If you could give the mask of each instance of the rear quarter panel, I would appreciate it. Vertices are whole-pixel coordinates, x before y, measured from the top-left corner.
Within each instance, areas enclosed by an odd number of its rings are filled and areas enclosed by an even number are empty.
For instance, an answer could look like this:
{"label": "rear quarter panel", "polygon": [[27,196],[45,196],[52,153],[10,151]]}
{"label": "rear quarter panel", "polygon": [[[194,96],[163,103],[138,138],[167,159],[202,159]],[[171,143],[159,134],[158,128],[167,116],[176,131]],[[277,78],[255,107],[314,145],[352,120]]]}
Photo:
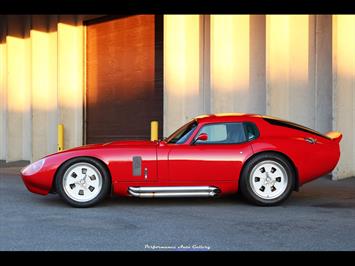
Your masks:
{"label": "rear quarter panel", "polygon": [[[313,180],[332,171],[338,162],[340,154],[338,145],[334,142],[325,138],[301,131],[284,127],[271,125],[266,122],[260,122],[258,125],[260,132],[260,137],[251,144],[255,153],[270,151],[275,151],[285,154],[293,163],[297,172],[299,184],[300,185]],[[310,137],[317,139],[317,143],[311,144],[303,139]]]}

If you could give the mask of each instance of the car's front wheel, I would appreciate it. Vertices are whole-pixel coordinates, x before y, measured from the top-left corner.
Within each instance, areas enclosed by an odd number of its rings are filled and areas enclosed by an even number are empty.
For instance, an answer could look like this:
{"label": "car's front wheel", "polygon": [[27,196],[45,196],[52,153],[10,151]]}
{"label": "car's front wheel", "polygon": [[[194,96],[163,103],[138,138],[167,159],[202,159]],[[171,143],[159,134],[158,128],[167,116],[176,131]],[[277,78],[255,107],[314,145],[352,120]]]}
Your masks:
{"label": "car's front wheel", "polygon": [[58,171],[56,177],[56,189],[58,193],[66,202],[75,207],[89,207],[93,206],[103,199],[107,195],[110,185],[110,179],[106,169],[97,161],[95,159],[83,157],[79,157],[68,161],[63,164]]}
{"label": "car's front wheel", "polygon": [[286,200],[290,195],[294,187],[295,179],[295,174],[292,166],[287,159],[280,155],[275,153],[263,153],[265,154],[260,154],[250,160],[245,166],[240,179],[240,189],[244,197],[255,204],[263,206],[270,206],[277,205]]}

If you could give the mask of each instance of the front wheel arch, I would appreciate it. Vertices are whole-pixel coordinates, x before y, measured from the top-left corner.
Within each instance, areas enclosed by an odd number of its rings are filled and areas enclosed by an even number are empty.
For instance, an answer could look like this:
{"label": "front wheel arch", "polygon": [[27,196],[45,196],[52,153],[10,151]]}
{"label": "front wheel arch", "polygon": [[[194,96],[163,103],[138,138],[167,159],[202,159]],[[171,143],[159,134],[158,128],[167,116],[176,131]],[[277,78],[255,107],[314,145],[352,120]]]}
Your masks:
{"label": "front wheel arch", "polygon": [[266,150],[268,151],[264,151],[256,153],[249,157],[244,163],[242,168],[240,172],[240,175],[238,181],[238,187],[240,187],[240,178],[242,175],[246,165],[247,165],[247,163],[255,157],[261,154],[267,153],[268,154],[272,153],[281,156],[290,163],[293,169],[295,177],[295,183],[293,190],[295,191],[299,191],[299,175],[297,169],[297,168],[292,160],[285,154],[281,152],[272,150]]}
{"label": "front wheel arch", "polygon": [[103,161],[95,157],[89,156],[75,156],[77,157],[72,157],[62,162],[59,167],[58,166],[53,176],[53,178],[50,193],[57,193],[55,184],[56,180],[57,174],[60,168],[67,162],[76,158],[86,158],[91,159],[96,161],[104,167],[109,177],[110,181],[110,186],[109,190],[111,195],[112,193],[112,178],[111,173],[106,163]]}

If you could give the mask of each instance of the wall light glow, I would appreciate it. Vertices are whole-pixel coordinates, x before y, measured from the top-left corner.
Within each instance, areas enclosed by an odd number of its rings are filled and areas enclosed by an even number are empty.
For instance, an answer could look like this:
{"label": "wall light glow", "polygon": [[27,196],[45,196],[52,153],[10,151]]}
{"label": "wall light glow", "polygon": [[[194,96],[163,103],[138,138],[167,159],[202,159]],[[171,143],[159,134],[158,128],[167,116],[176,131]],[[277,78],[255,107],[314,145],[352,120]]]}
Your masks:
{"label": "wall light glow", "polygon": [[6,92],[7,86],[6,82],[7,78],[6,61],[6,43],[0,43],[0,160],[5,160],[6,158]]}
{"label": "wall light glow", "polygon": [[336,55],[336,59],[334,65],[337,71],[343,76],[352,77],[354,76],[355,58],[355,34],[351,32],[354,30],[355,20],[355,16],[351,15],[336,15],[338,16],[333,16],[334,20],[333,27],[333,32],[334,54]]}
{"label": "wall light glow", "polygon": [[7,160],[12,161],[24,159],[29,159],[31,156],[31,143],[27,140],[31,138],[31,48],[31,43],[29,38],[21,38],[10,36],[6,36],[7,56],[7,139],[8,143],[7,148]]}
{"label": "wall light glow", "polygon": [[[294,103],[303,102],[308,106],[308,101],[312,102],[310,106],[313,106],[313,98],[309,96],[315,94],[309,91],[310,85],[308,80],[309,62],[309,15],[268,15],[266,22],[266,46],[268,101],[267,104],[269,113],[273,115],[295,120],[299,122],[308,123],[307,117],[309,117],[308,110],[304,109],[300,110]],[[293,117],[294,112],[298,113]],[[293,109],[295,105],[295,112]]]}
{"label": "wall light glow", "polygon": [[334,101],[334,108],[333,112],[334,118],[333,128],[343,133],[343,138],[340,143],[341,151],[341,159],[335,171],[336,175],[342,177],[353,176],[355,173],[355,143],[354,139],[355,133],[355,15],[333,15],[333,79]]}
{"label": "wall light glow", "polygon": [[11,58],[11,60],[7,60],[7,66],[8,70],[7,83],[8,88],[7,92],[7,96],[8,100],[7,103],[7,107],[9,111],[18,112],[25,112],[30,110],[31,104],[31,90],[30,92],[31,84],[31,78],[29,69],[30,65],[30,39],[19,38],[10,36],[7,36],[6,40],[7,46],[7,53],[8,59]]}
{"label": "wall light glow", "polygon": [[67,108],[82,108],[83,78],[83,57],[82,50],[78,49],[78,44],[82,42],[82,26],[78,26],[62,23],[58,23],[58,48],[59,52],[58,59],[58,71],[59,75],[58,80],[59,100],[62,107]]}
{"label": "wall light glow", "polygon": [[199,114],[201,98],[199,94],[200,90],[200,17],[197,15],[165,15],[164,18],[164,108],[165,116],[170,117],[165,123],[164,131],[165,135],[169,134],[180,125],[195,116]]}
{"label": "wall light glow", "polygon": [[53,51],[51,51],[51,38],[55,37],[55,33],[50,33],[33,30],[31,30],[32,62],[32,103],[33,109],[41,111],[48,111],[55,110],[57,106],[56,74],[52,74],[56,72],[56,49]]}
{"label": "wall light glow", "polygon": [[245,93],[249,90],[250,74],[250,15],[211,15],[211,84],[212,106],[213,112],[245,111],[248,109]]}
{"label": "wall light glow", "polygon": [[224,91],[247,90],[249,85],[249,28],[250,15],[211,15],[211,84],[213,89],[220,91]]}
{"label": "wall light glow", "polygon": [[197,95],[199,90],[199,15],[166,15],[164,18],[164,82],[169,92],[178,95]]}
{"label": "wall light glow", "polygon": [[[291,55],[290,60],[291,66],[290,64],[291,71],[290,73],[294,81],[308,82],[309,74],[309,49],[310,45],[309,40],[309,15],[291,15],[289,20],[290,22],[290,27],[292,34],[289,35],[290,39]],[[296,84],[294,85],[298,86],[301,84]]]}

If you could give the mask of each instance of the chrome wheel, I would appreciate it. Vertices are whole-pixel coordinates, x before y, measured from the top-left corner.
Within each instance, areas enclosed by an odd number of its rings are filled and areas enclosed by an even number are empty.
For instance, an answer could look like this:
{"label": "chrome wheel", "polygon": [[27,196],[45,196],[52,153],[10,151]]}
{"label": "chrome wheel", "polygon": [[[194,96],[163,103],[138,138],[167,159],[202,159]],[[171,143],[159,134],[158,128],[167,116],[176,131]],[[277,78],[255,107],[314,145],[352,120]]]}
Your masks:
{"label": "chrome wheel", "polygon": [[288,177],[287,173],[285,169],[282,165],[275,161],[270,160],[266,160],[261,162],[254,166],[251,172],[249,181],[252,191],[259,197],[265,200],[269,200],[274,199],[282,195],[286,191],[288,183]]}
{"label": "chrome wheel", "polygon": [[98,169],[93,165],[89,163],[84,162],[80,162],[70,166],[65,172],[63,178],[62,183],[65,194],[71,199],[77,202],[88,202],[92,200],[97,197],[102,189],[103,181],[102,175]]}

